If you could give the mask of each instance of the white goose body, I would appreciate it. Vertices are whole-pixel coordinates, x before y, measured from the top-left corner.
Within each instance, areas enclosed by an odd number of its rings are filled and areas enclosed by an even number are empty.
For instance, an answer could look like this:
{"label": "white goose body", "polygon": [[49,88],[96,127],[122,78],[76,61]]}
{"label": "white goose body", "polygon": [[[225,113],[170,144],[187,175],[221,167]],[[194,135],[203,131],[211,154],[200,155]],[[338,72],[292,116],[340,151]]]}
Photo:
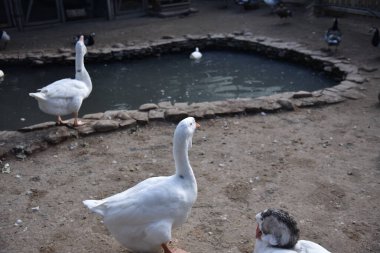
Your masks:
{"label": "white goose body", "polygon": [[200,52],[198,47],[196,47],[194,52],[191,53],[190,58],[190,59],[197,60],[201,59],[202,57],[202,53]]}
{"label": "white goose body", "polygon": [[186,221],[190,213],[192,207],[197,197],[197,183],[188,159],[188,148],[191,147],[192,139],[193,134],[197,125],[194,118],[190,117],[181,121],[176,128],[173,140],[173,153],[176,169],[176,173],[171,176],[152,177],[145,180],[125,191],[101,200],[85,200],[83,202],[90,210],[103,216],[104,218],[104,223],[110,232],[120,243],[133,252],[160,252],[162,246],[166,252],[170,252],[166,245],[171,239],[171,235],[172,229],[179,227]]}
{"label": "white goose body", "polygon": [[33,93],[29,93],[29,95],[35,98],[38,102],[39,108],[44,112],[48,114],[58,116],[58,123],[61,123],[60,116],[73,113],[75,118],[74,125],[77,119],[78,113],[84,99],[88,97],[92,90],[92,84],[91,79],[84,65],[84,55],[86,54],[87,50],[83,42],[83,36],[82,39],[77,42],[76,47],[76,53],[75,68],[76,70],[75,79],[62,79],[40,89],[39,92]]}
{"label": "white goose body", "polygon": [[318,244],[311,241],[303,240],[299,240],[294,247],[290,249],[286,249],[274,247],[263,241],[257,239],[255,244],[255,248],[253,253],[331,253]]}

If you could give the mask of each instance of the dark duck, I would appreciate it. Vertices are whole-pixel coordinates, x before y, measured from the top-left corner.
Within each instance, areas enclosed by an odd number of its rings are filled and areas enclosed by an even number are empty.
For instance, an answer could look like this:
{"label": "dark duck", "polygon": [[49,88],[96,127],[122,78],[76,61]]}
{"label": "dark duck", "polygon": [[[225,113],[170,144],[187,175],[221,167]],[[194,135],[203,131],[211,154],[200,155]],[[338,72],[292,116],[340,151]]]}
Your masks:
{"label": "dark duck", "polygon": [[[91,46],[95,44],[95,39],[94,41],[95,33],[90,33],[92,34],[84,34],[83,36],[84,38],[84,42],[85,46]],[[75,35],[73,38],[73,44],[76,44],[79,39],[81,35]]]}
{"label": "dark duck", "polygon": [[244,6],[242,7],[246,10],[256,9],[259,8],[259,0],[235,0],[235,2],[237,5]]}
{"label": "dark duck", "polygon": [[371,30],[373,32],[373,36],[371,42],[371,44],[375,47],[379,47],[380,43],[380,39],[379,32],[378,28],[373,27]]}
{"label": "dark duck", "polygon": [[278,15],[281,19],[284,18],[292,17],[292,11],[285,6],[285,5],[281,3],[274,9],[274,13]]}
{"label": "dark duck", "polygon": [[331,46],[335,46],[335,51],[336,51],[342,39],[342,34],[339,28],[338,27],[338,20],[336,17],[333,23],[333,26],[328,29],[325,34],[325,40],[328,45],[329,49],[330,49]]}

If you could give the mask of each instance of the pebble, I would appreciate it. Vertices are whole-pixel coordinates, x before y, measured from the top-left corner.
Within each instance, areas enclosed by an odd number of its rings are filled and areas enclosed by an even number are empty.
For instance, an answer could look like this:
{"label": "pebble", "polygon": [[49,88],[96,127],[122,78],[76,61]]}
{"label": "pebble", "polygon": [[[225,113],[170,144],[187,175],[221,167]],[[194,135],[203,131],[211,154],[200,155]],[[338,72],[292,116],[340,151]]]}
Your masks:
{"label": "pebble", "polygon": [[8,174],[12,171],[11,170],[9,163],[5,163],[2,169],[2,173],[4,173]]}
{"label": "pebble", "polygon": [[17,219],[15,223],[15,226],[21,226],[23,222],[21,219]]}
{"label": "pebble", "polygon": [[35,206],[37,207],[33,207],[30,209],[34,212],[40,211],[38,210],[40,209],[39,206]]}

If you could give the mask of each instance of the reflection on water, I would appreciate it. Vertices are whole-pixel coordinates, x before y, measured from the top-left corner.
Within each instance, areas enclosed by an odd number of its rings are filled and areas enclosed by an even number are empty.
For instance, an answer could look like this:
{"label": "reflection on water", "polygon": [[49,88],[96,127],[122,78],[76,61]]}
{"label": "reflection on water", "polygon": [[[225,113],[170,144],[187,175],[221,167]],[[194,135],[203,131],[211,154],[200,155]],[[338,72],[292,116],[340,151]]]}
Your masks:
{"label": "reflection on water", "polygon": [[[166,101],[181,102],[187,101],[193,102],[223,100],[229,98],[257,97],[287,91],[295,91],[302,90],[311,91],[331,86],[336,83],[321,74],[300,66],[272,60],[254,55],[235,52],[210,51],[204,53],[202,60],[198,62],[190,61],[187,54],[165,55],[159,58],[152,58],[103,64],[86,64],[87,69],[92,79],[94,87],[90,97],[85,100],[80,111],[80,115],[118,109],[137,109],[142,103]],[[17,128],[47,121],[55,120],[55,117],[47,115],[39,110],[36,100],[28,96],[28,93],[60,79],[74,76],[74,64],[70,66],[16,67],[7,67],[3,69],[6,75],[4,79],[0,84],[0,130]]]}

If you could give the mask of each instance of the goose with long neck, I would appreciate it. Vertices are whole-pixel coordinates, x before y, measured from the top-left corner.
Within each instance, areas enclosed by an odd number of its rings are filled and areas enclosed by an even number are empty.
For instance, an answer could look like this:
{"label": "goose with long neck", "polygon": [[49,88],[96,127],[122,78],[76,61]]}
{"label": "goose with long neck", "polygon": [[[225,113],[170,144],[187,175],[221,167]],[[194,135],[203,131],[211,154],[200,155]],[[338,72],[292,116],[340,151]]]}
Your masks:
{"label": "goose with long neck", "polygon": [[92,90],[92,84],[91,79],[84,65],[84,57],[87,52],[86,47],[83,42],[83,35],[77,43],[75,49],[76,53],[75,64],[75,79],[62,79],[40,89],[39,92],[33,93],[29,93],[29,95],[35,98],[38,102],[39,108],[45,113],[57,116],[57,125],[66,124],[60,117],[64,115],[73,114],[74,118],[73,126],[78,126],[83,124],[78,119],[78,113],[84,99],[88,97]]}
{"label": "goose with long neck", "polygon": [[[170,253],[173,251],[167,245],[171,240],[172,229],[179,227],[185,222],[190,214],[191,209],[197,197],[197,185],[195,177],[189,161],[188,150],[192,145],[192,138],[195,131],[199,126],[192,117],[184,118],[177,126],[173,138],[173,153],[175,164],[176,174],[169,176],[151,177],[122,192],[101,200],[87,200],[83,201],[84,205],[94,212],[103,216],[105,225],[112,235],[123,245],[134,253],[143,252],[147,252],[152,253],[159,252],[163,249],[165,253]],[[93,192],[91,195],[98,194]]]}

